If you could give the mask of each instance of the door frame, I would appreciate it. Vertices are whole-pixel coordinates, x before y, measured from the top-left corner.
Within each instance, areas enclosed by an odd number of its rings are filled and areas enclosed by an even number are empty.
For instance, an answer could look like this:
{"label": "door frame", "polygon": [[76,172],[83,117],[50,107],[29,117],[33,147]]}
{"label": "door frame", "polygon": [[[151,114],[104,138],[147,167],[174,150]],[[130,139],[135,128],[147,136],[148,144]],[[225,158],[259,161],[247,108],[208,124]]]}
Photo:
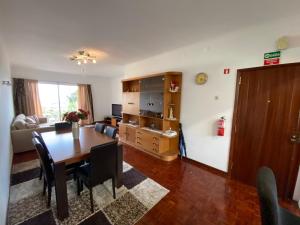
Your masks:
{"label": "door frame", "polygon": [[[237,111],[239,96],[239,87],[240,85],[242,72],[246,71],[259,70],[266,70],[270,68],[279,68],[283,67],[300,66],[299,62],[296,63],[290,63],[277,65],[269,66],[264,66],[248,68],[240,69],[237,70],[236,83],[235,96],[234,107],[232,123],[231,135],[230,146],[229,158],[228,167],[228,176],[231,180],[232,178],[233,160],[236,150],[234,147],[235,146],[234,144],[236,140],[236,134],[235,136],[236,130],[237,115]],[[293,198],[294,190],[296,185],[299,167],[300,166],[295,164],[295,165],[290,164],[290,172],[287,185],[288,185],[287,191],[284,196],[285,199],[291,199]],[[297,169],[293,168],[297,166]]]}

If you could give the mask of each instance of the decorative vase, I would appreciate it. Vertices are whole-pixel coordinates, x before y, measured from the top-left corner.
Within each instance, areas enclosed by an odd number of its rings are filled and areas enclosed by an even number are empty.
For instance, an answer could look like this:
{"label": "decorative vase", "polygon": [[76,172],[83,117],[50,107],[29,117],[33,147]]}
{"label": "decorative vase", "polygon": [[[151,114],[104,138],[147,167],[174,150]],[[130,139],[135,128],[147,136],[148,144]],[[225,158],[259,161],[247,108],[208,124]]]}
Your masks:
{"label": "decorative vase", "polygon": [[72,122],[72,134],[74,139],[79,139],[79,126],[78,122]]}

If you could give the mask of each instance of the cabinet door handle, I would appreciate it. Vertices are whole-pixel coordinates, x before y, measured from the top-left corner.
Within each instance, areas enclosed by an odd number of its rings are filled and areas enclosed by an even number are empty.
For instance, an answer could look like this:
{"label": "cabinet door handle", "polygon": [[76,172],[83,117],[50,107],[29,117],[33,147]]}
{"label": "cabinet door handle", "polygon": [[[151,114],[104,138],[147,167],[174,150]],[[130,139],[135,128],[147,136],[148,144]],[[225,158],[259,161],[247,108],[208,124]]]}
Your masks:
{"label": "cabinet door handle", "polygon": [[133,105],[135,103],[131,102],[128,102],[129,105]]}
{"label": "cabinet door handle", "polygon": [[142,143],[138,142],[137,143],[137,144],[142,145]]}

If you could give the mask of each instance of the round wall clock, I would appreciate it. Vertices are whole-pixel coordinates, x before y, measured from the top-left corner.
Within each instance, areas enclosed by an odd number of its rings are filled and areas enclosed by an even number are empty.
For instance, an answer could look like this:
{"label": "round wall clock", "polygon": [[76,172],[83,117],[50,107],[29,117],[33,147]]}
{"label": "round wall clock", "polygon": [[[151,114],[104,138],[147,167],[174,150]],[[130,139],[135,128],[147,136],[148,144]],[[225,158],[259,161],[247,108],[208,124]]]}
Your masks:
{"label": "round wall clock", "polygon": [[195,80],[196,84],[201,85],[205,84],[207,82],[208,78],[207,74],[205,73],[200,73],[196,75],[196,79]]}

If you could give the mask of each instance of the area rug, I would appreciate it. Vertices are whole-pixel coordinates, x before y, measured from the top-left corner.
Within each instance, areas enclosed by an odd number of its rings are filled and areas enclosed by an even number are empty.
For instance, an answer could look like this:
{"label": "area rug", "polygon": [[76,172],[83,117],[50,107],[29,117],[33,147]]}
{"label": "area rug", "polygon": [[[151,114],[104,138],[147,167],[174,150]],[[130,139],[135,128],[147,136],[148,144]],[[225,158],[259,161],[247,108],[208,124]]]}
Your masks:
{"label": "area rug", "polygon": [[94,198],[95,212],[91,213],[90,208],[89,191],[85,188],[79,197],[76,193],[76,183],[71,178],[67,183],[69,208],[69,217],[62,221],[56,218],[55,191],[53,190],[52,200],[50,209],[46,207],[46,196],[42,195],[43,182],[39,180],[39,161],[35,160],[27,162],[13,165],[11,185],[8,224],[33,225],[39,224],[44,225],[94,225],[98,224],[105,225],[130,225],[134,224],[141,218],[165,196],[170,191],[165,188],[153,180],[147,177],[127,163],[123,162],[123,186],[116,190],[117,197],[113,200],[111,185],[111,180],[104,182],[104,184],[96,186],[93,190]]}

